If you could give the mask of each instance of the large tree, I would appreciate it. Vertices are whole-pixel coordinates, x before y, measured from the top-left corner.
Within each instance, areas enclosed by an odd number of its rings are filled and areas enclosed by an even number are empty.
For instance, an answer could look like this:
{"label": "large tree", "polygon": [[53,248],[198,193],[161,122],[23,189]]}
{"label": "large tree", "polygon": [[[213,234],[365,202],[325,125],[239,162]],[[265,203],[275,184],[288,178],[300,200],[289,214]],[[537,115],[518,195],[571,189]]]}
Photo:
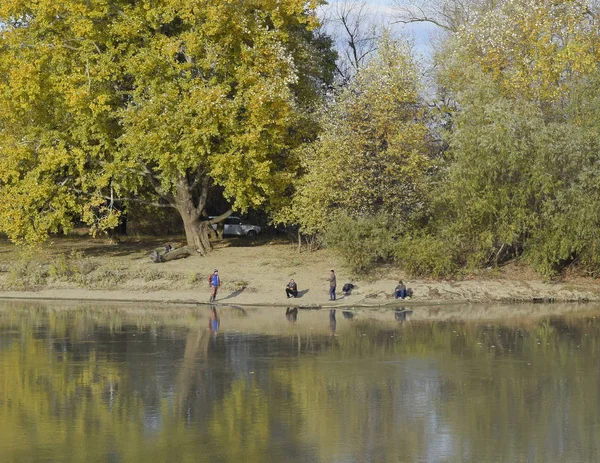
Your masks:
{"label": "large tree", "polygon": [[261,206],[281,196],[295,167],[286,153],[299,142],[314,135],[306,111],[324,84],[332,79],[334,57],[329,40],[312,32],[316,22],[314,10],[319,0],[125,0],[87,1],[16,0],[0,4],[0,169],[0,229],[15,241],[38,242],[54,231],[69,229],[74,218],[81,218],[97,230],[115,226],[119,202],[134,200],[177,209],[183,219],[188,245],[204,254],[211,247],[208,238],[211,222],[202,219],[210,189],[217,186],[236,211]]}

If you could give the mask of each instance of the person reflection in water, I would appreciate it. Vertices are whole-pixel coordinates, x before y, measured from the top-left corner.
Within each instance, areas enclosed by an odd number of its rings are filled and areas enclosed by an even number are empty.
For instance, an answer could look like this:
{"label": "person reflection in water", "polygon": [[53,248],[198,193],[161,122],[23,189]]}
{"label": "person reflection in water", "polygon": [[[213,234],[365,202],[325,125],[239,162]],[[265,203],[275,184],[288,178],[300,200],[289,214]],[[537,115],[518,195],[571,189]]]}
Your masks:
{"label": "person reflection in water", "polygon": [[330,336],[334,336],[336,331],[336,309],[330,309],[329,316],[329,320]]}
{"label": "person reflection in water", "polygon": [[298,309],[297,307],[288,307],[286,310],[286,318],[290,323],[294,323],[297,321]]}
{"label": "person reflection in water", "polygon": [[397,321],[401,323],[405,322],[406,321],[410,321],[411,316],[413,312],[412,310],[408,310],[407,311],[405,307],[400,307],[395,309],[394,316]]}
{"label": "person reflection in water", "polygon": [[217,312],[216,307],[211,307],[210,311],[209,324],[209,328],[210,332],[216,335],[218,332],[220,325],[220,320]]}

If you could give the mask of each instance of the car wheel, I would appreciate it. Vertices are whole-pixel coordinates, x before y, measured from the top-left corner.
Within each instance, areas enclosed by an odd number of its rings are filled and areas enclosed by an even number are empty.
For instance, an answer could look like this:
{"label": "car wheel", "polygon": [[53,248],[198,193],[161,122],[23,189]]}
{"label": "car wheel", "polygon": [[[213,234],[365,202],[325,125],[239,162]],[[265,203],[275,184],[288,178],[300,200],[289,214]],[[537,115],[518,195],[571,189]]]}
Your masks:
{"label": "car wheel", "polygon": [[257,235],[256,231],[252,230],[251,230],[249,231],[248,231],[246,236],[250,238],[251,239],[255,239]]}

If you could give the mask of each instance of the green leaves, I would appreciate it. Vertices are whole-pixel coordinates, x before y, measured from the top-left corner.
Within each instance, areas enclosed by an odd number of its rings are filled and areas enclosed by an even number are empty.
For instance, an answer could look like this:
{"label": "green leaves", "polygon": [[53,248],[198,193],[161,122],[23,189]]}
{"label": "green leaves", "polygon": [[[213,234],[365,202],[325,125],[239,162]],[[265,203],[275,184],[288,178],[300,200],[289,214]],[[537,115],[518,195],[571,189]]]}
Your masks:
{"label": "green leaves", "polygon": [[322,133],[316,142],[301,149],[298,154],[302,160],[305,174],[298,179],[292,207],[281,220],[299,223],[302,233],[318,233],[326,229],[331,214],[337,210],[355,218],[385,213],[402,223],[409,214],[423,206],[425,174],[432,164],[428,141],[428,129],[424,121],[416,66],[410,54],[409,45],[386,36],[381,41],[378,52],[348,86],[340,89],[331,104],[323,108],[321,117]]}
{"label": "green leaves", "polygon": [[[596,118],[590,108],[565,117],[572,109],[571,103],[567,103],[569,110],[552,109],[535,101],[517,100],[506,97],[498,86],[481,75],[473,78],[472,83],[461,95],[462,110],[455,117],[455,129],[449,138],[451,159],[443,185],[440,200],[448,210],[448,234],[462,236],[468,262],[475,266],[496,264],[510,257],[523,253],[540,273],[551,276],[575,259],[582,259],[588,264],[598,265],[597,230],[600,225],[600,208],[598,184],[600,160],[598,156],[600,133],[596,128],[582,127],[581,120],[591,121]],[[571,101],[577,101],[581,87],[569,95]]]}
{"label": "green leaves", "polygon": [[[80,217],[94,227],[105,230],[115,224],[118,213],[112,203],[125,200],[159,200],[188,214],[187,223],[196,223],[206,207],[207,188],[217,184],[232,207],[240,211],[265,205],[283,193],[296,166],[287,162],[288,154],[306,132],[306,104],[315,100],[322,80],[331,76],[323,59],[310,53],[325,50],[332,43],[312,33],[316,3],[299,0],[268,1],[192,0],[127,1],[82,3],[77,0],[63,2],[14,0],[0,5],[0,23],[6,24],[0,37],[0,143],[2,175],[0,195],[20,197],[19,205],[4,203],[0,211],[0,228],[14,240],[41,241],[60,224],[66,230],[72,217]],[[37,196],[64,198],[61,209],[39,200]],[[34,173],[36,182],[25,179]]]}

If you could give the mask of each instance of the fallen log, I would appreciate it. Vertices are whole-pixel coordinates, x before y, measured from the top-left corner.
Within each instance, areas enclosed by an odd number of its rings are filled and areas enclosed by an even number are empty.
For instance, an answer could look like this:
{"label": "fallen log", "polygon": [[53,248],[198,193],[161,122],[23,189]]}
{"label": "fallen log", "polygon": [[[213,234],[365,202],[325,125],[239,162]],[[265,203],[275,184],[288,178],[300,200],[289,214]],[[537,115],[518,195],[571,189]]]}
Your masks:
{"label": "fallen log", "polygon": [[161,263],[166,262],[177,259],[189,257],[192,253],[188,247],[184,246],[184,247],[169,250],[161,254],[155,250],[151,253],[150,258],[155,263]]}

